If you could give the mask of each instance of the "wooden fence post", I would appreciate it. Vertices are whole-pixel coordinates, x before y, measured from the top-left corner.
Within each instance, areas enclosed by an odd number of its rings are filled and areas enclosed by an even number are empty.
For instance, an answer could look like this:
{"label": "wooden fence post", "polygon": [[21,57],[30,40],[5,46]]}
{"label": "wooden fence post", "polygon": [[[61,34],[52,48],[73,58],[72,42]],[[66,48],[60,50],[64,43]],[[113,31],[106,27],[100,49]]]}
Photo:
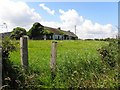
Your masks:
{"label": "wooden fence post", "polygon": [[25,70],[26,69],[28,68],[28,37],[26,36],[24,36],[20,38],[20,46],[21,60],[21,64]]}
{"label": "wooden fence post", "polygon": [[51,51],[51,55],[50,66],[52,79],[53,80],[56,75],[56,63],[57,51],[57,42],[53,41],[52,44]]}

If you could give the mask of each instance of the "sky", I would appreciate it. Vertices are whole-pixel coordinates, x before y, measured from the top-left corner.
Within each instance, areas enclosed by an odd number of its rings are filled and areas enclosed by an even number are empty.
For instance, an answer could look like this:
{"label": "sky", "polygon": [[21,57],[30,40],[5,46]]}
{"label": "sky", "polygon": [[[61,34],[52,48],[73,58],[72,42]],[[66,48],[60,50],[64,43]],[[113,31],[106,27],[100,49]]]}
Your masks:
{"label": "sky", "polygon": [[[56,28],[61,27],[62,30],[66,30],[66,31],[70,30],[71,32],[75,32],[75,25],[76,27],[76,33],[78,37],[82,39],[91,38],[101,38],[114,37],[117,35],[118,17],[118,3],[116,2],[37,2],[29,2],[10,0],[0,0],[0,32],[12,31],[13,29],[14,28],[19,26],[25,28],[27,31],[32,27],[33,23],[38,22],[40,22],[42,25],[51,27]],[[6,26],[7,25],[7,28],[5,28]],[[3,24],[4,23],[5,23],[7,24]]]}

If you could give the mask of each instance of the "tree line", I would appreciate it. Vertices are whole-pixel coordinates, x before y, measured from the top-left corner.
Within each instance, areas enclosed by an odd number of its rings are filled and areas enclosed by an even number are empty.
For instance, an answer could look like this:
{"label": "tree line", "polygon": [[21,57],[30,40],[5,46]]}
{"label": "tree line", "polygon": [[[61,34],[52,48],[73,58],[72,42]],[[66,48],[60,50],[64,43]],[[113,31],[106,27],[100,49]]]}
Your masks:
{"label": "tree line", "polygon": [[28,35],[31,40],[33,37],[40,36],[44,34],[46,34],[44,30],[44,25],[43,27],[40,23],[36,22],[37,23],[34,23],[30,30],[27,32],[24,28],[20,27],[18,27],[14,28],[12,32],[11,33],[10,38],[12,39],[16,39],[17,40],[21,38],[19,37],[22,37],[24,35]]}

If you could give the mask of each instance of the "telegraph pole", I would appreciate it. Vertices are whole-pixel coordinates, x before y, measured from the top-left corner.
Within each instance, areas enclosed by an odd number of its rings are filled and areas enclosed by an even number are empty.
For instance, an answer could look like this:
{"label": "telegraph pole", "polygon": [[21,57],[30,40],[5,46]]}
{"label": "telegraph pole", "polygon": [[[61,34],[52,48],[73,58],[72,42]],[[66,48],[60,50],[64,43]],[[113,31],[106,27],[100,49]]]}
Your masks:
{"label": "telegraph pole", "polygon": [[5,23],[2,24],[6,26],[5,27],[8,33],[7,24]]}
{"label": "telegraph pole", "polygon": [[75,26],[75,35],[76,33],[76,24]]}

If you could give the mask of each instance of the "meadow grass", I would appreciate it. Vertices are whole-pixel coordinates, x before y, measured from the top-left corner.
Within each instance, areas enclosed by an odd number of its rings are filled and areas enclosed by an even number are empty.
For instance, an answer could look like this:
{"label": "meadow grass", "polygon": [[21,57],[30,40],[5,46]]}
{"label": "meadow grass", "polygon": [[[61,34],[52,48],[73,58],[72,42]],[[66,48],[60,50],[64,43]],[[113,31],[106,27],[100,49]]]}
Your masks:
{"label": "meadow grass", "polygon": [[[104,76],[102,76],[102,79],[97,80],[100,70],[104,68],[101,67],[103,67],[101,62],[100,57],[97,50],[103,46],[108,45],[108,42],[100,41],[93,41],[75,40],[69,40],[61,41],[63,40],[57,41],[57,74],[55,79],[54,82],[51,83],[50,64],[51,46],[52,41],[50,40],[45,40],[47,41],[41,40],[29,40],[28,46],[29,58],[29,66],[30,68],[33,72],[38,74],[37,81],[38,79],[39,83],[43,85],[43,87],[51,87],[51,86],[59,88],[62,87],[73,87],[71,86],[80,87],[83,85],[83,86],[87,87],[91,85],[91,87],[100,87],[100,88],[105,86],[108,87],[112,84],[111,87],[115,81],[113,80],[111,80],[112,76],[111,77],[110,80],[106,81],[102,84],[101,81],[106,80]],[[19,43],[18,46],[17,51],[10,53],[10,60],[15,64],[20,65],[20,52]],[[18,43],[20,42],[18,41],[17,41]],[[74,78],[74,80],[71,79]],[[84,82],[81,81],[85,80],[84,81]],[[111,82],[110,83],[110,84],[107,83]],[[96,81],[98,82],[95,82]]]}
{"label": "meadow grass", "polygon": [[[97,49],[103,47],[101,46],[109,44],[107,42],[99,41],[85,41],[79,40],[81,41],[77,40],[76,41],[72,40],[67,40],[69,41],[65,40],[67,41],[56,41],[58,42],[57,45],[57,62],[60,62],[58,63],[59,65],[61,61],[62,63],[62,58],[63,58],[69,55],[70,56],[75,59],[79,56],[82,58],[86,58],[84,57],[88,56],[88,58],[93,56],[94,57],[98,58],[98,54]],[[45,41],[41,40],[29,40],[28,43],[28,48],[29,58],[29,62],[30,66],[34,68],[35,70],[36,68],[41,70],[48,69],[49,67],[50,58],[51,52],[51,47],[52,41],[48,40]],[[20,64],[20,54],[19,41],[16,42],[18,42],[18,46],[17,51],[12,52],[10,55],[10,60],[16,64]],[[75,56],[73,55],[76,54]]]}

